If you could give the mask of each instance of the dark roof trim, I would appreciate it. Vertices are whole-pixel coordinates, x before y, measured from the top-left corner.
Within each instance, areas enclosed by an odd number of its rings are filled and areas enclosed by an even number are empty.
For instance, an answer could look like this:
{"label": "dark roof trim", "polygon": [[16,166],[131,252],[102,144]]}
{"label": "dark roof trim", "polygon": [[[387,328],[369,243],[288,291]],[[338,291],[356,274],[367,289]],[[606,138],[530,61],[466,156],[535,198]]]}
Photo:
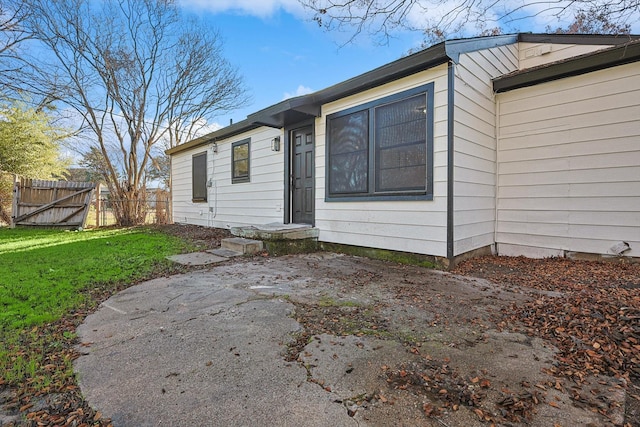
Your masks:
{"label": "dark roof trim", "polygon": [[316,117],[320,116],[320,105],[312,100],[309,95],[304,95],[288,99],[259,111],[248,116],[247,120],[252,123],[259,123],[266,126],[278,128],[284,127],[287,121],[286,118],[293,113],[299,113],[293,115],[301,117]]}
{"label": "dark roof trim", "polygon": [[408,56],[402,58],[350,79],[317,92],[311,95],[316,103],[323,104],[367,90],[371,89],[447,62],[449,58],[446,53],[444,41],[429,48]]}
{"label": "dark roof trim", "polygon": [[169,155],[202,146],[220,140],[226,139],[257,128],[262,125],[255,123],[251,123],[247,120],[241,121],[208,134],[166,150],[165,153]]}
{"label": "dark roof trim", "polygon": [[635,40],[622,45],[590,53],[545,65],[512,73],[493,80],[493,87],[495,92],[504,92],[564,78],[583,74],[629,63],[640,61],[640,40]]}
{"label": "dark roof trim", "polygon": [[518,41],[518,34],[513,34],[511,35],[504,35],[498,36],[482,37],[471,39],[450,40],[446,42],[446,52],[448,57],[452,59],[455,63],[459,63],[459,55],[479,50],[487,49],[517,43]]}
{"label": "dark roof trim", "polygon": [[569,44],[590,45],[618,45],[626,43],[633,40],[639,39],[640,35],[607,35],[585,34],[542,34],[520,33],[517,40],[521,42],[538,43]]}

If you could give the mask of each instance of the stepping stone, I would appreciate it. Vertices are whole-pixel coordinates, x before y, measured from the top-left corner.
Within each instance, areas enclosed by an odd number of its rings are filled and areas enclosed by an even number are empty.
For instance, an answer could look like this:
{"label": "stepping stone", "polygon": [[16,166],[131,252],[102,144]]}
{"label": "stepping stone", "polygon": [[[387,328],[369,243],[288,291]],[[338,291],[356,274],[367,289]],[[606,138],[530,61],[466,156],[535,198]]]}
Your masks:
{"label": "stepping stone", "polygon": [[193,253],[184,254],[169,256],[166,258],[182,265],[196,265],[196,266],[213,264],[221,262],[227,260],[227,258],[215,255],[215,254],[204,252],[197,252]]}
{"label": "stepping stone", "polygon": [[229,258],[243,255],[242,253],[238,252],[228,249],[223,248],[219,248],[217,249],[207,250],[206,252],[219,256]]}

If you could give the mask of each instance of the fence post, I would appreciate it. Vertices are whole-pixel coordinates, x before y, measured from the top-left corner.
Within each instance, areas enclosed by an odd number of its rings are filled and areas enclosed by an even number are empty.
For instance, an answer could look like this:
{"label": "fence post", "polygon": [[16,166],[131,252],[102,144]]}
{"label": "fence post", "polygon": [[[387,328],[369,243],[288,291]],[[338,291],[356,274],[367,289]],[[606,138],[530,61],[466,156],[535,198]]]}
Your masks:
{"label": "fence post", "polygon": [[101,185],[98,181],[95,198],[96,197],[95,209],[96,219],[96,227],[100,227],[100,223],[101,193]]}
{"label": "fence post", "polygon": [[10,220],[10,228],[15,228],[16,224],[15,223],[15,218],[17,218],[19,214],[18,209],[19,204],[18,200],[20,196],[18,185],[18,175],[13,174],[13,191],[12,210]]}

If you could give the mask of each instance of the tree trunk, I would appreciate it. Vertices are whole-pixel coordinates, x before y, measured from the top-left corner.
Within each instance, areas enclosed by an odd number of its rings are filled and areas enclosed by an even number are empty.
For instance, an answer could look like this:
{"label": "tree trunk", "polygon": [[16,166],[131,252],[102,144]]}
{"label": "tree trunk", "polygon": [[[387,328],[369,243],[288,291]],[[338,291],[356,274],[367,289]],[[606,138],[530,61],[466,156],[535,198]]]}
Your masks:
{"label": "tree trunk", "polygon": [[117,225],[125,227],[130,226],[140,225],[145,223],[147,210],[146,205],[146,188],[143,188],[139,190],[133,189],[120,189],[113,196],[112,202],[113,210]]}

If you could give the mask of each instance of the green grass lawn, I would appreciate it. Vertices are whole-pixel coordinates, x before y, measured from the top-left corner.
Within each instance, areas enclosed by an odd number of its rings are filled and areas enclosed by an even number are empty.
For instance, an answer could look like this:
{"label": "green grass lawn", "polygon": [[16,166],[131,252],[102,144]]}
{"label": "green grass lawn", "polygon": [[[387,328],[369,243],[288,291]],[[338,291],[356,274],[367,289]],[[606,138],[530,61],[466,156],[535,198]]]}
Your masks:
{"label": "green grass lawn", "polygon": [[45,389],[54,381],[60,381],[72,374],[70,360],[50,361],[50,350],[59,347],[71,347],[75,338],[73,321],[68,321],[68,328],[63,321],[78,312],[87,312],[95,302],[95,295],[113,290],[170,269],[170,263],[164,258],[168,255],[180,253],[190,249],[181,239],[142,227],[126,229],[98,229],[80,232],[46,229],[16,229],[0,228],[0,387],[3,382],[13,385],[28,381],[32,387]]}

